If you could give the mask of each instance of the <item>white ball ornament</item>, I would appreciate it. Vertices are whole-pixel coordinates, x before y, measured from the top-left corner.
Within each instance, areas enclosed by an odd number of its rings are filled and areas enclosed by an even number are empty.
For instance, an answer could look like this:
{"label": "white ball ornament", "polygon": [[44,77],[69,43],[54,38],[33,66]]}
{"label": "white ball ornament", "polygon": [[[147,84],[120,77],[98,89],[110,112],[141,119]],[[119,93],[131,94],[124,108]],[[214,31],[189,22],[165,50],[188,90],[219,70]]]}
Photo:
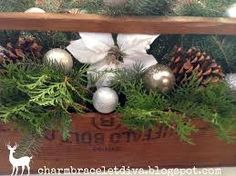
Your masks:
{"label": "white ball ornament", "polygon": [[113,112],[116,108],[118,105],[119,99],[117,93],[112,89],[108,87],[103,87],[101,88],[100,88],[94,93],[93,98],[93,105],[96,110],[101,113],[107,114]]}
{"label": "white ball ornament", "polygon": [[226,12],[226,16],[233,18],[236,18],[236,4],[234,4],[228,8]]}
{"label": "white ball ornament", "polygon": [[44,62],[47,63],[57,65],[61,67],[67,71],[68,71],[72,70],[73,66],[73,59],[72,57],[66,50],[58,48],[54,48],[56,49],[52,49],[47,52],[44,57]]}
{"label": "white ball ornament", "polygon": [[47,13],[42,9],[37,7],[33,7],[28,9],[24,12],[27,13]]}

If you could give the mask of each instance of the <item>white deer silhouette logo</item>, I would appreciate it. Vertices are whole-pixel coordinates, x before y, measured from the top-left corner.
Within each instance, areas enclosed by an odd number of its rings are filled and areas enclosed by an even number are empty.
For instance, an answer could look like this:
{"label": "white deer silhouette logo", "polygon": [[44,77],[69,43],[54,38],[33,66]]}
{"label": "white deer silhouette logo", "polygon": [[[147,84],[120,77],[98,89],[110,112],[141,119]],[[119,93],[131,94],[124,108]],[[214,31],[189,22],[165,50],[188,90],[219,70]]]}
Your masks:
{"label": "white deer silhouette logo", "polygon": [[18,167],[21,167],[22,168],[22,172],[21,175],[23,175],[25,168],[26,166],[28,170],[28,176],[30,173],[30,162],[32,158],[32,156],[30,157],[26,156],[19,158],[18,159],[13,156],[13,153],[14,155],[16,148],[17,150],[18,145],[16,143],[12,148],[8,143],[7,147],[10,152],[9,156],[9,160],[12,165],[12,171],[11,176],[13,176],[15,171],[15,175],[19,174],[18,173]]}

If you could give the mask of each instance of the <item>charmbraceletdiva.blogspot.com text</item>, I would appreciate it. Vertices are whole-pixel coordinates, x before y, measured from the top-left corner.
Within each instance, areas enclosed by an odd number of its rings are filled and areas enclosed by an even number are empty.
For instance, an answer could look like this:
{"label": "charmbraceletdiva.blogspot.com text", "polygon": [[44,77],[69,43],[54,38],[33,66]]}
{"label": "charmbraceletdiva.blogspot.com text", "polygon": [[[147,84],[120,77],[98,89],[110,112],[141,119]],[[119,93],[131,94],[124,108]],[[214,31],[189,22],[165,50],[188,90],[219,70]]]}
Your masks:
{"label": "charmbraceletdiva.blogspot.com text", "polygon": [[67,168],[50,168],[46,166],[42,167],[38,169],[38,174],[40,175],[61,174],[77,174],[75,175],[82,174],[87,174],[108,175],[121,175],[142,174],[150,174],[164,176],[180,176],[205,175],[207,176],[212,175],[218,175],[218,176],[222,175],[222,169],[220,168],[209,168],[199,169],[195,167],[186,169],[175,168],[169,169],[161,168],[157,167],[159,166],[151,167],[150,166],[145,169],[141,168],[132,168],[128,166],[117,167],[109,168],[102,166],[99,168],[76,168],[72,166],[71,166]]}

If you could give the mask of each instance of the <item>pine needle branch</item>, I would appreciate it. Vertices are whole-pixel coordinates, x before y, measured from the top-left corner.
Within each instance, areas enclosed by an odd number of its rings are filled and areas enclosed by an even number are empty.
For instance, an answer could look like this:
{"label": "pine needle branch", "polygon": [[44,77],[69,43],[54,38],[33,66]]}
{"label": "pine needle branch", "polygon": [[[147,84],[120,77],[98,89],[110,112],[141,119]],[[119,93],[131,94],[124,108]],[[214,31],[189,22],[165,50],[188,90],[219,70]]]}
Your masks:
{"label": "pine needle branch", "polygon": [[22,138],[16,151],[16,157],[19,158],[25,156],[33,156],[37,154],[40,150],[40,149],[42,142],[42,138],[40,136],[28,133],[29,134],[25,134]]}

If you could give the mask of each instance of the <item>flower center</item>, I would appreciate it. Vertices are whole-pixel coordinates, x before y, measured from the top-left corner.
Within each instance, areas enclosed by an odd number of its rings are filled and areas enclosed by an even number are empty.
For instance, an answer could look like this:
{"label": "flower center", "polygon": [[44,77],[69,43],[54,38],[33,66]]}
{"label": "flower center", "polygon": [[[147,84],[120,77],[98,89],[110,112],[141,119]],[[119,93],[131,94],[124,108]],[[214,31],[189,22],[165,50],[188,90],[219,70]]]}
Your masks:
{"label": "flower center", "polygon": [[118,46],[115,46],[111,48],[108,52],[107,56],[104,58],[107,60],[108,64],[112,63],[117,65],[121,62],[123,62],[123,59],[125,55],[125,53],[124,53],[120,50]]}

